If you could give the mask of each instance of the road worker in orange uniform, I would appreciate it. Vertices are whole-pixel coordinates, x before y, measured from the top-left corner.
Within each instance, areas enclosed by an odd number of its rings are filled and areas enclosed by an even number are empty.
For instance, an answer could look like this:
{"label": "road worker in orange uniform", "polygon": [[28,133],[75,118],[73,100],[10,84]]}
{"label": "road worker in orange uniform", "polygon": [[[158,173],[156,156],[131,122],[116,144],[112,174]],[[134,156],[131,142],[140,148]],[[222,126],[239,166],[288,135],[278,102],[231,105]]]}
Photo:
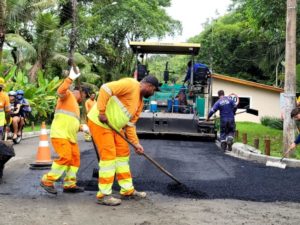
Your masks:
{"label": "road worker in orange uniform", "polygon": [[[95,99],[96,95],[95,93],[91,93],[89,98],[88,99],[87,101],[86,99],[85,106],[86,113],[87,115],[93,106],[94,105],[96,104],[96,100]],[[86,133],[84,136],[86,142],[87,140],[87,142],[91,141],[91,137],[90,134]]]}
{"label": "road worker in orange uniform", "polygon": [[2,136],[4,132],[4,126],[6,122],[6,117],[10,116],[9,115],[10,109],[10,103],[8,95],[3,90],[5,86],[5,81],[1,76],[0,79],[0,140],[2,140]]}
{"label": "road worker in orange uniform", "polygon": [[58,99],[54,117],[51,127],[50,135],[52,144],[55,151],[58,154],[59,158],[53,161],[50,171],[42,177],[40,185],[47,191],[52,194],[57,194],[57,191],[54,186],[54,183],[65,173],[64,183],[63,184],[64,192],[72,193],[83,192],[84,189],[76,185],[76,175],[80,165],[80,153],[77,141],[77,132],[81,130],[88,133],[88,127],[85,125],[80,126],[80,112],[78,103],[82,102],[82,93],[78,90],[70,91],[69,89],[73,81],[81,75],[77,67],[77,74],[72,67],[68,79],[67,77],[57,91],[59,97]]}
{"label": "road worker in orange uniform", "polygon": [[126,141],[115,132],[108,127],[108,123],[128,138],[135,146],[135,150],[137,154],[142,154],[144,150],[137,137],[135,125],[143,108],[143,97],[147,98],[153,95],[155,91],[159,90],[159,81],[153,76],[149,75],[139,82],[132,78],[124,78],[120,80],[107,83],[101,86],[97,103],[91,110],[88,115],[88,125],[90,129],[92,137],[96,145],[100,155],[99,170],[99,177],[98,184],[99,190],[97,194],[98,204],[113,206],[121,204],[121,199],[117,198],[111,196],[115,173],[120,187],[120,193],[122,198],[133,198],[138,199],[146,197],[146,193],[136,191],[133,185],[129,165],[130,148]]}
{"label": "road worker in orange uniform", "polygon": [[91,93],[90,97],[85,103],[86,112],[89,113],[89,112],[93,106],[93,105],[97,103],[95,99],[96,96],[95,93]]}

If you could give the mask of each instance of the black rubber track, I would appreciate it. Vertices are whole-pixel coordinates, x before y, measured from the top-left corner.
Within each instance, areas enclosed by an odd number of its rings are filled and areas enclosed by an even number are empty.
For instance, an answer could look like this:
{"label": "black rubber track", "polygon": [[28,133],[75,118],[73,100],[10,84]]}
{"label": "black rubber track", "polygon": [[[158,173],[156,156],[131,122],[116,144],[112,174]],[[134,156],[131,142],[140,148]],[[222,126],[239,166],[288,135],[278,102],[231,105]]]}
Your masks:
{"label": "black rubber track", "polygon": [[[300,202],[300,169],[290,168],[283,169],[267,167],[263,164],[254,163],[235,158],[224,154],[214,143],[208,142],[168,140],[149,140],[144,139],[140,141],[148,154],[156,160],[184,184],[181,186],[176,185],[172,180],[160,171],[144,158],[133,153],[131,157],[131,167],[135,188],[138,190],[151,191],[167,195],[189,198],[226,199],[234,199],[258,201],[264,202],[283,201]],[[97,190],[97,179],[92,178],[92,174],[93,168],[97,167],[96,156],[93,149],[81,153],[81,168],[79,172],[79,184],[91,190]],[[115,184],[113,189],[118,190],[118,185]]]}

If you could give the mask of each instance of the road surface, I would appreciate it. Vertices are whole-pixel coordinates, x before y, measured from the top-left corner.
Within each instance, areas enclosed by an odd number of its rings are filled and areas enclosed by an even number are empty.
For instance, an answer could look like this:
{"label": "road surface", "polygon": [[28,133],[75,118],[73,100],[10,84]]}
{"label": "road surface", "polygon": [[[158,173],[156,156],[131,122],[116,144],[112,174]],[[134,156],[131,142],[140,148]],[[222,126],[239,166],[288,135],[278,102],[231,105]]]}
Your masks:
{"label": "road surface", "polygon": [[[300,207],[300,170],[288,168],[284,170],[275,168],[268,168],[263,165],[245,161],[224,154],[214,143],[206,142],[170,140],[141,140],[146,152],[161,164],[182,182],[186,185],[179,189],[170,178],[163,174],[142,157],[132,154],[131,161],[131,167],[135,186],[137,190],[144,190],[148,192],[148,199],[140,201],[123,201],[121,206],[115,207],[97,206],[95,196],[97,188],[96,179],[92,178],[93,168],[97,167],[96,156],[91,143],[87,143],[80,137],[82,164],[79,173],[79,183],[89,190],[80,194],[65,194],[61,192],[61,182],[57,186],[60,191],[56,197],[45,193],[39,186],[39,179],[45,171],[29,170],[29,163],[33,162],[36,153],[39,139],[35,138],[22,141],[20,145],[15,145],[16,157],[9,161],[4,172],[4,183],[0,185],[0,225],[49,224],[75,225],[84,224],[135,224],[139,225],[166,224],[177,224],[181,225],[194,224],[300,224]],[[114,185],[114,195],[118,196],[118,186]]]}

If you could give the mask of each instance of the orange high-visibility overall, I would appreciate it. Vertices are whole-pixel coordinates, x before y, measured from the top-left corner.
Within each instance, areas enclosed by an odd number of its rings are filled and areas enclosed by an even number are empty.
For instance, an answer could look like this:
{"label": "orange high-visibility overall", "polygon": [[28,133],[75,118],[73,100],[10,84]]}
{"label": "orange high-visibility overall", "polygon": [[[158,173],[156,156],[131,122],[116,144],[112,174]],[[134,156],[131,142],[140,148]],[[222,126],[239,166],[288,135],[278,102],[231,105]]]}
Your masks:
{"label": "orange high-visibility overall", "polygon": [[140,83],[132,78],[125,78],[118,81],[108,83],[101,86],[97,103],[91,110],[88,115],[88,124],[94,141],[98,149],[100,157],[99,168],[99,179],[98,183],[99,189],[97,196],[99,198],[112,193],[112,187],[115,175],[121,188],[120,193],[123,195],[129,195],[133,193],[134,189],[129,164],[130,150],[128,144],[120,136],[110,129],[107,125],[100,122],[98,118],[99,114],[105,114],[112,126],[124,135],[123,129],[125,130],[127,138],[134,144],[138,144],[139,142],[136,132],[135,124],[143,108],[143,103],[142,98],[140,95]]}
{"label": "orange high-visibility overall", "polygon": [[66,174],[64,181],[64,188],[71,188],[76,186],[76,175],[80,165],[80,153],[79,148],[77,142],[77,132],[79,131],[80,121],[79,123],[80,114],[79,107],[76,99],[72,93],[69,89],[73,81],[69,78],[66,78],[60,87],[59,87],[57,92],[59,97],[57,103],[54,119],[51,126],[50,136],[53,147],[59,158],[54,160],[50,171],[42,177],[42,181],[45,185],[52,186],[54,182],[58,180],[65,172]]}

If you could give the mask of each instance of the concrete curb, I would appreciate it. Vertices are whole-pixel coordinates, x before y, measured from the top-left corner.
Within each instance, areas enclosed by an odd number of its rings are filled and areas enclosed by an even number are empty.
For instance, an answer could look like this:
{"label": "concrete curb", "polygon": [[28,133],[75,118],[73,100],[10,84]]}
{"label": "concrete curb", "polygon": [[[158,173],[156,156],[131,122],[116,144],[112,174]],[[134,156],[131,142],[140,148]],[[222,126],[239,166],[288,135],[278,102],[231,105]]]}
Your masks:
{"label": "concrete curb", "polygon": [[[281,158],[278,157],[268,156],[261,154],[260,150],[256,149],[253,147],[245,144],[239,143],[234,143],[232,147],[232,152],[229,154],[231,155],[235,157],[236,157],[252,161],[255,161],[261,163],[266,164],[267,161],[278,162]],[[300,160],[292,159],[284,159],[283,161],[287,166],[288,167],[300,167]]]}

